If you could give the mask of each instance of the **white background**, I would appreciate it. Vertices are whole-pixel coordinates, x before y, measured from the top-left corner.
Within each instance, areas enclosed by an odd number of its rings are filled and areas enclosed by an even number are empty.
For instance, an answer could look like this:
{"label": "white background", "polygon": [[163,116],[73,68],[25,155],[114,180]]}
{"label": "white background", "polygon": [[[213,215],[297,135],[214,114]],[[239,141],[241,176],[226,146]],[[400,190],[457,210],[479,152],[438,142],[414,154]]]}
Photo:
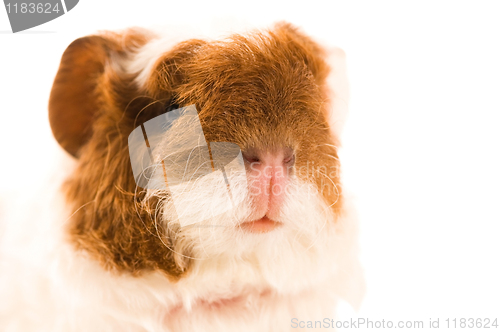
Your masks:
{"label": "white background", "polygon": [[[74,9],[58,19],[22,33],[12,35],[5,10],[0,8],[0,150],[2,154],[0,166],[0,215],[7,212],[18,191],[29,191],[47,168],[53,167],[56,145],[52,139],[47,119],[47,103],[51,86],[62,52],[72,40],[98,30],[126,28],[132,26],[170,25],[205,28],[263,27],[280,20],[287,20],[303,28],[305,32],[325,43],[342,47],[347,53],[351,92],[350,115],[344,131],[344,142],[342,152],[345,185],[356,195],[360,221],[361,258],[366,272],[368,291],[358,316],[372,319],[407,320],[441,318],[441,327],[445,318],[500,318],[500,156],[500,1],[327,1],[283,2],[263,1],[243,2],[193,1],[112,1],[82,0]],[[343,316],[349,318],[349,311],[343,308]]]}

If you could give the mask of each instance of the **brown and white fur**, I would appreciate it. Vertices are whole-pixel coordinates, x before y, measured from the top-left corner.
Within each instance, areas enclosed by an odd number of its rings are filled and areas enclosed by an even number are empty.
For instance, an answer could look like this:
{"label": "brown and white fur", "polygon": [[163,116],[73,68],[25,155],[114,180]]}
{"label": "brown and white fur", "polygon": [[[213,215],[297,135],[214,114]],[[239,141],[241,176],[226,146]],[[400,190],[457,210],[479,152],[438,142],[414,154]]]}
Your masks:
{"label": "brown and white fur", "polygon": [[[69,154],[58,172],[22,220],[15,223],[2,239],[0,325],[2,331],[290,331],[292,319],[312,320],[335,317],[335,305],[340,298],[358,304],[364,290],[357,254],[355,217],[342,189],[338,155],[340,124],[345,112],[347,93],[343,51],[336,49],[328,51],[288,23],[281,23],[268,30],[233,35],[221,40],[190,39],[173,45],[169,36],[134,28],[120,33],[103,33],[75,40],[65,51],[50,95],[49,116],[55,138]],[[164,191],[138,188],[132,175],[126,138],[135,127],[164,112],[171,105],[186,106],[196,104],[207,141],[236,142],[244,153],[249,190],[232,195],[245,195],[236,209],[221,214],[213,220],[194,220],[195,227],[179,227],[171,217],[172,202]],[[188,200],[177,202],[176,208],[195,213],[206,204],[218,207],[213,187],[190,193],[200,205]],[[229,180],[243,186],[248,184],[236,176]],[[277,194],[272,190],[275,185],[286,189]]]}

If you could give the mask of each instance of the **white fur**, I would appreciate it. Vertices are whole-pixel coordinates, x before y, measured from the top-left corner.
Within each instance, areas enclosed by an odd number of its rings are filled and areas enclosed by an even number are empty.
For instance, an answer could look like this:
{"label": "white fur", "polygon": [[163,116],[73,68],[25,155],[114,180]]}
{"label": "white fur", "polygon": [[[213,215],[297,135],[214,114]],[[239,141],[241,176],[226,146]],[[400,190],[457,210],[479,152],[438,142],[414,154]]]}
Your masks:
{"label": "white fur", "polygon": [[[238,196],[240,203],[236,209],[221,212],[217,217],[181,229],[177,234],[177,246],[173,249],[181,255],[185,252],[194,258],[188,274],[175,283],[157,271],[138,277],[108,272],[82,252],[77,252],[65,238],[64,227],[71,215],[58,188],[67,174],[73,169],[75,162],[68,159],[64,164],[65,172],[60,172],[28,202],[24,201],[20,207],[21,215],[8,221],[0,249],[0,331],[285,331],[292,330],[291,318],[312,320],[335,317],[335,303],[342,297],[356,306],[364,290],[356,249],[356,219],[347,203],[342,215],[335,220],[331,211],[311,185],[292,177],[279,219],[284,225],[267,234],[248,234],[236,226],[251,214],[252,206],[245,190],[240,190],[246,183],[238,172],[232,173],[229,179],[234,187],[232,194]],[[138,53],[134,61],[128,64],[128,70],[136,72],[145,69],[137,81],[143,81],[155,60],[167,46],[167,41],[154,40]],[[176,201],[177,213],[194,208],[190,199],[209,202],[214,192],[200,190]],[[159,208],[158,223],[159,227],[170,227],[163,221],[169,219],[173,201],[164,201]],[[148,196],[162,195],[161,190],[149,190]]]}

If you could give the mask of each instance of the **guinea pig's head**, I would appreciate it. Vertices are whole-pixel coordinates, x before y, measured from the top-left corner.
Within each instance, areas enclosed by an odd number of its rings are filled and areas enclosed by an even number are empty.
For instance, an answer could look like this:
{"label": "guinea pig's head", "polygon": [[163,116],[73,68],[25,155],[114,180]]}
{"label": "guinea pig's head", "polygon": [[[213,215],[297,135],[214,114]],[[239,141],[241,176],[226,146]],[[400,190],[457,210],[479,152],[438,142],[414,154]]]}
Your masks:
{"label": "guinea pig's head", "polygon": [[[289,264],[329,254],[324,251],[342,212],[342,193],[339,178],[338,141],[331,122],[333,103],[346,101],[337,99],[327,83],[330,72],[340,71],[327,65],[328,52],[289,24],[280,23],[269,30],[235,35],[216,41],[193,39],[172,45],[151,32],[133,29],[120,33],[104,33],[75,40],[65,51],[50,95],[49,116],[54,135],[62,147],[77,159],[77,167],[64,186],[67,200],[74,211],[67,228],[70,241],[108,268],[137,274],[142,271],[161,270],[174,279],[181,277],[203,262],[248,262],[259,268],[270,266],[283,270]],[[130,134],[145,123],[167,112],[189,106],[196,111],[210,155],[214,157],[221,142],[236,146],[239,163],[216,180],[208,175],[169,189],[171,175],[179,171],[179,165],[162,163],[166,148],[179,141],[188,130],[178,126],[177,131],[150,148],[154,161],[161,169],[155,180],[167,182],[164,188],[146,188],[138,186],[131,164]],[[336,50],[334,56],[342,58],[342,53]]]}

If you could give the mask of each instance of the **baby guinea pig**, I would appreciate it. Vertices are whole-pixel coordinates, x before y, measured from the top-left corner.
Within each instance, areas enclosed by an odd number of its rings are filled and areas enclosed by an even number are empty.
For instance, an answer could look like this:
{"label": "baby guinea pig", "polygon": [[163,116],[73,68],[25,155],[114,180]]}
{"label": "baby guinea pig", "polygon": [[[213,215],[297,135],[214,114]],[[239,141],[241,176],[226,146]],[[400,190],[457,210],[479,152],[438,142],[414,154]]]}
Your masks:
{"label": "baby guinea pig", "polygon": [[[339,126],[347,99],[343,51],[336,49],[328,51],[289,23],[279,23],[270,29],[233,35],[221,40],[189,39],[174,45],[167,36],[140,29],[131,29],[117,33],[106,32],[75,40],[65,51],[50,95],[49,118],[55,139],[73,158],[70,171],[60,189],[64,211],[55,224],[52,269],[47,288],[58,309],[41,320],[53,331],[291,331],[299,321],[334,319],[337,300],[343,299],[356,305],[362,296],[363,286],[356,248],[356,222],[340,181]],[[130,145],[134,131],[145,145],[155,169],[142,184],[134,171],[134,153],[141,147]],[[171,129],[161,127],[155,138],[149,137],[147,123],[178,111],[179,119]],[[189,167],[198,170],[201,164],[210,166],[204,175],[175,182],[176,176],[183,176]],[[234,155],[218,167],[218,149],[223,146],[235,148]],[[193,166],[164,161],[176,152]],[[198,134],[193,145],[188,141],[196,129]],[[187,143],[203,150],[183,149]],[[210,156],[200,163],[194,156]]]}

